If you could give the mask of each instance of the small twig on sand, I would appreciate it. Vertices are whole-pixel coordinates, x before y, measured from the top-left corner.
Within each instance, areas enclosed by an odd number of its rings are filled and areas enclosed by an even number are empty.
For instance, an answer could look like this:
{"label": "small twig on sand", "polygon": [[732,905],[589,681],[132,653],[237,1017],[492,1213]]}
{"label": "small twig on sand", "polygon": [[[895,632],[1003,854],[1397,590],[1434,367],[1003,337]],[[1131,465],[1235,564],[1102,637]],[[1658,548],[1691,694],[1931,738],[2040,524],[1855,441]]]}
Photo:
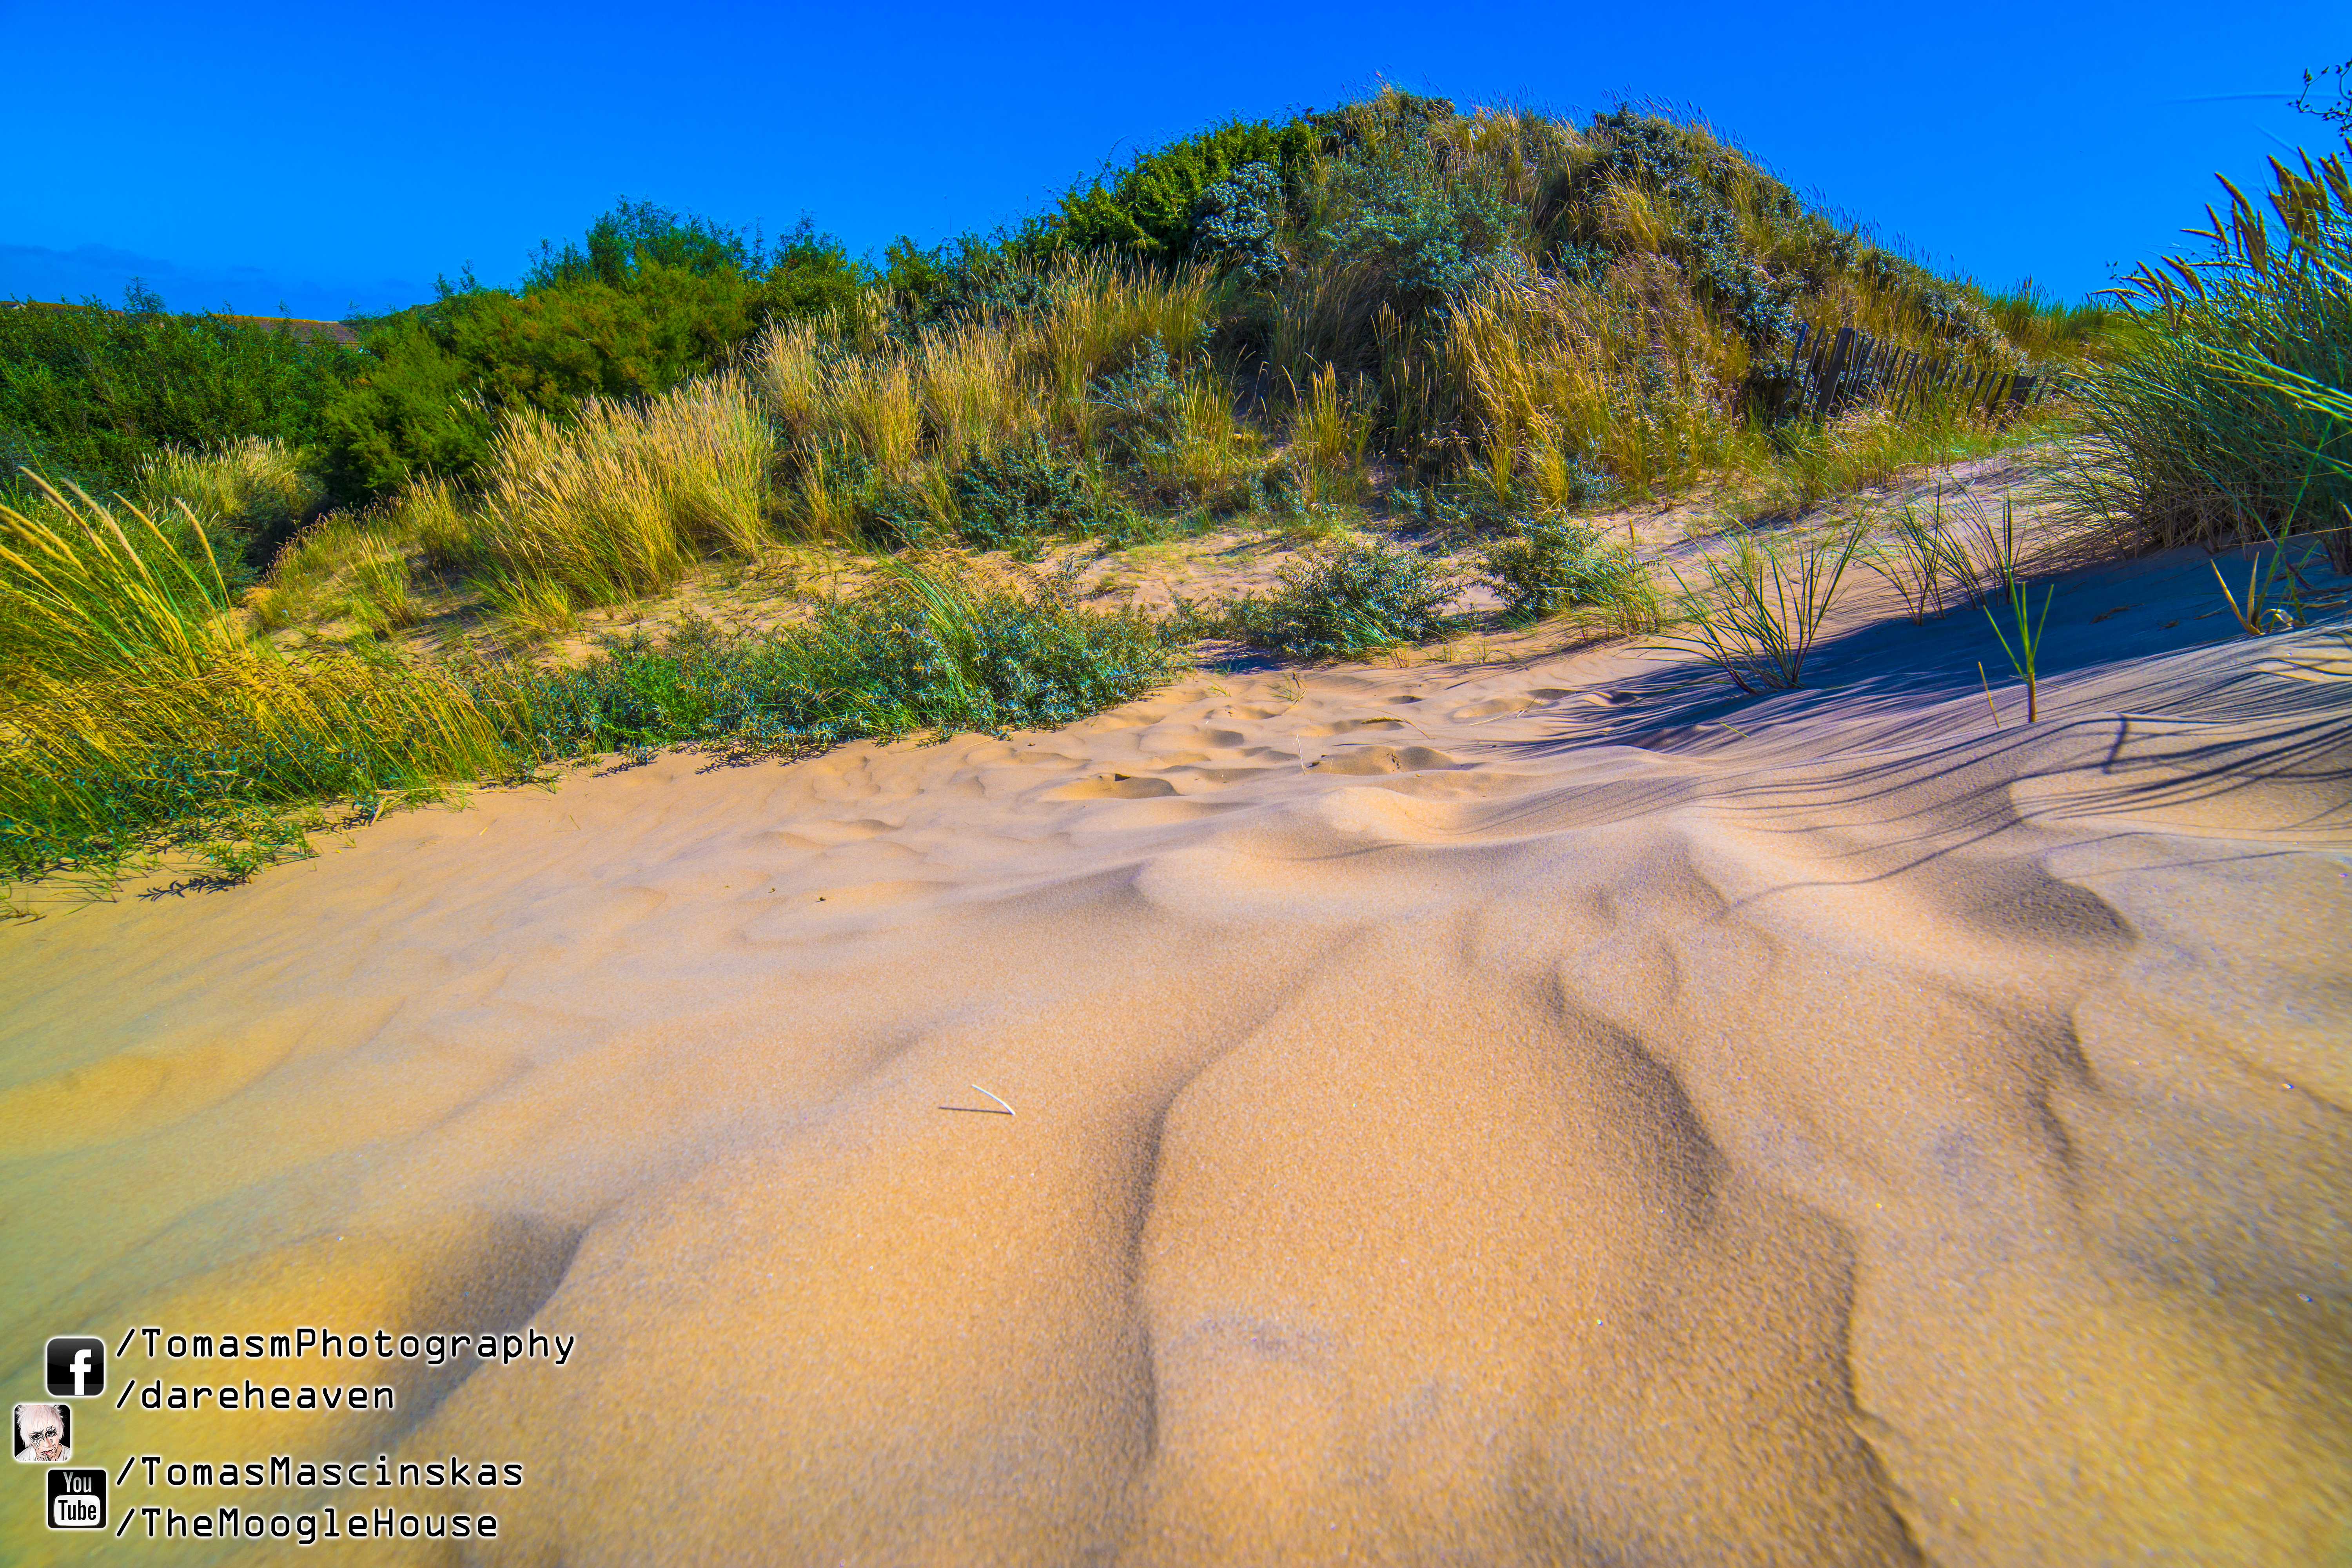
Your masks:
{"label": "small twig on sand", "polygon": [[1979,665],[1980,682],[1983,686],[1984,693],[1997,730],[2002,727],[1997,707],[1990,691],[1989,678],[1980,660]]}
{"label": "small twig on sand", "polygon": [[994,1107],[971,1107],[943,1105],[939,1108],[945,1110],[1012,1116],[1015,1114],[1008,1103],[992,1092],[975,1083],[970,1086],[996,1102]]}

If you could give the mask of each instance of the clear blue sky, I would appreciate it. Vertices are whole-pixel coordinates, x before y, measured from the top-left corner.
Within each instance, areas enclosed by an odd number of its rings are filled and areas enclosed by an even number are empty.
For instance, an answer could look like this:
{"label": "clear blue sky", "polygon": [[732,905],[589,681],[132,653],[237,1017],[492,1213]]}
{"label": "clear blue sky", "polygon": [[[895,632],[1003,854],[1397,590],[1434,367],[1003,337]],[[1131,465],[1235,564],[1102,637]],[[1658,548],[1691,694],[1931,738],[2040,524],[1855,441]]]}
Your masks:
{"label": "clear blue sky", "polygon": [[2320,128],[2284,109],[2305,69],[2352,57],[2352,11],[2344,5],[2009,4],[1394,5],[1386,4],[809,6],[670,4],[161,5],[0,0],[0,58],[8,62],[8,126],[0,165],[0,297],[113,296],[138,272],[173,306],[333,316],[414,302],[469,260],[486,282],[511,281],[537,240],[574,235],[621,194],[773,231],[806,214],[863,254],[905,232],[926,243],[1019,219],[1102,163],[1220,120],[1328,105],[1386,80],[1474,104],[1510,101],[1578,113],[1627,96],[1689,103],[1789,180],[1941,262],[2000,284],[2029,275],[2076,297],[2165,246],[2211,196],[2213,171],[2258,178],[2266,154]]}

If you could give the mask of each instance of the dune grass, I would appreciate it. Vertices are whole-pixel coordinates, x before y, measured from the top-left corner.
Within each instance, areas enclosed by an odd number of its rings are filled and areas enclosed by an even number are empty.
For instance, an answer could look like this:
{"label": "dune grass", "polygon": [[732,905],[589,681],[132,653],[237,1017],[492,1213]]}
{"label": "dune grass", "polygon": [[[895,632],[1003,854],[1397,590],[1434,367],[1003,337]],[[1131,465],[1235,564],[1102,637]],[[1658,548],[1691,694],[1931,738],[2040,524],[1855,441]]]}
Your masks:
{"label": "dune grass", "polygon": [[[2043,630],[2056,585],[2047,587],[2039,615],[2032,611],[2029,587],[2023,574],[2012,503],[2004,497],[2000,524],[1996,534],[1987,528],[1988,541],[1993,547],[1990,584],[1979,604],[2006,658],[2027,689],[2027,723],[2038,722],[2038,662]],[[2010,630],[2004,631],[1996,602],[2010,619]]]}
{"label": "dune grass", "polygon": [[0,506],[0,876],[17,879],[66,867],[106,878],[156,847],[183,847],[235,872],[252,843],[271,838],[273,814],[293,805],[432,788],[446,780],[499,772],[507,748],[457,681],[438,673],[335,654],[297,662],[247,635],[210,555],[189,561],[152,517],[127,503],[106,507],[81,494],[44,489],[38,516]]}
{"label": "dune grass", "polygon": [[1866,532],[1860,524],[1849,524],[1794,541],[1769,541],[1745,536],[1730,552],[1703,553],[1698,562],[1704,583],[1696,590],[1675,571],[1685,602],[1679,618],[1690,628],[1672,639],[1695,650],[1727,675],[1739,690],[1751,695],[1799,688],[1809,656]]}
{"label": "dune grass", "polygon": [[2309,389],[2352,385],[2352,177],[2346,170],[2350,143],[2326,157],[2272,162],[2272,187],[2262,205],[2224,179],[2227,215],[2208,207],[2203,251],[2141,268],[2119,293],[2123,314],[2116,353],[2085,365],[2075,395],[2091,440],[2063,478],[2076,510],[2105,524],[2122,547],[2149,550],[2193,543],[2213,550],[2314,536],[2339,572],[2352,571],[2352,403],[2332,404]]}
{"label": "dune grass", "polygon": [[638,404],[587,398],[571,422],[561,424],[524,408],[506,417],[494,441],[471,549],[492,579],[548,584],[582,604],[608,604],[667,587],[700,555],[755,553],[761,542],[775,438],[742,379],[722,372]]}
{"label": "dune grass", "polygon": [[467,780],[519,778],[601,752],[692,743],[735,753],[800,753],[858,737],[1066,723],[1136,695],[1168,677],[1181,656],[1168,628],[1138,616],[1077,607],[1066,584],[1038,577],[994,585],[902,564],[857,596],[822,605],[808,623],[767,634],[730,635],[697,622],[667,638],[613,641],[581,666],[552,669],[518,658],[423,664],[331,648],[291,656],[251,634],[209,557],[190,561],[154,520],[135,508],[44,488],[38,515],[0,506],[0,883],[69,873],[100,889],[175,855],[215,879],[236,880],[271,859],[305,852],[304,828],[323,826],[320,807],[435,797]]}
{"label": "dune grass", "polygon": [[835,542],[971,537],[986,546],[1003,531],[958,478],[1014,448],[1051,451],[1101,495],[1090,515],[1118,515],[1103,470],[1114,463],[1175,492],[1221,485],[1249,466],[1234,460],[1248,442],[1232,413],[1231,387],[1202,359],[1210,329],[1208,277],[1195,269],[1160,273],[1107,261],[1065,261],[1038,278],[1039,309],[892,333],[893,300],[877,291],[856,316],[792,323],[771,331],[754,353],[751,374],[781,438],[781,521],[798,537]]}

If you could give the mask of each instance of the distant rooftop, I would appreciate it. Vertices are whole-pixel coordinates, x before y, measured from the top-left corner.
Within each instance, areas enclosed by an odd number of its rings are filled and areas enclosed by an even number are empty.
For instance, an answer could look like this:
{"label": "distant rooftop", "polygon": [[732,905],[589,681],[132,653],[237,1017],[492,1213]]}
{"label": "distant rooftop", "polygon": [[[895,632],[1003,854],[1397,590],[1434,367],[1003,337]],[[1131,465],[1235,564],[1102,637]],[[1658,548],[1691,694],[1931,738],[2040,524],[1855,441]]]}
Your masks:
{"label": "distant rooftop", "polygon": [[[301,338],[325,337],[343,345],[356,345],[360,338],[356,329],[345,323],[300,318],[236,315],[215,312],[170,312],[176,315],[206,315],[241,326],[280,330]],[[0,300],[0,308],[64,310],[97,309],[118,314],[111,307],[79,305],[63,302],[31,300]]]}

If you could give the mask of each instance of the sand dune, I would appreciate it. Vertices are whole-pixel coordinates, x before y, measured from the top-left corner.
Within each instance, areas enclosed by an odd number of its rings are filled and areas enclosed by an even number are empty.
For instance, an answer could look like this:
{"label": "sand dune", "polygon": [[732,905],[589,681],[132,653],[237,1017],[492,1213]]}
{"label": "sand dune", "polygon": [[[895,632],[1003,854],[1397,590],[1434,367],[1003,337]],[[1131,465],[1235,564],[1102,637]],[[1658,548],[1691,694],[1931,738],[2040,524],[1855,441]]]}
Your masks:
{"label": "sand dune", "polygon": [[[2306,1563],[2352,1557],[2352,648],[2343,629],[2221,642],[2200,557],[2070,577],[2053,612],[2043,721],[1995,728],[1977,680],[1982,625],[1859,620],[1837,637],[1808,691],[1736,704],[1686,663],[1622,647],[1467,663],[1204,676],[1077,728],[707,772],[694,756],[385,820],[318,858],[225,894],[126,901],[0,932],[8,1293],[5,1344],[131,1324],[538,1326],[578,1337],[572,1361],[404,1378],[396,1417],[91,1416],[83,1454],[451,1453],[527,1464],[487,1560],[525,1563]],[[4,1529],[26,1561],[70,1559],[74,1545],[9,1516]]]}

